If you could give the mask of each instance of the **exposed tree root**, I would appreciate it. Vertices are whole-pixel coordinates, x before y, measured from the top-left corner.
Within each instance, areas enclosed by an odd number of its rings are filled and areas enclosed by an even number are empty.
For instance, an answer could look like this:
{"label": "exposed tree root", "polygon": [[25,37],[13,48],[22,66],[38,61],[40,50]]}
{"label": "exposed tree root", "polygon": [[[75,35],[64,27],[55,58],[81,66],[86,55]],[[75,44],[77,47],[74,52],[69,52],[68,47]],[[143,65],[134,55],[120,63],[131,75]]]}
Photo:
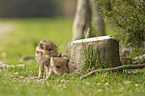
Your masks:
{"label": "exposed tree root", "polygon": [[144,64],[136,65],[125,65],[112,68],[101,69],[99,70],[95,70],[91,72],[86,75],[83,76],[82,79],[85,78],[86,78],[92,75],[97,72],[106,71],[121,71],[125,69],[140,69],[145,68],[145,62]]}

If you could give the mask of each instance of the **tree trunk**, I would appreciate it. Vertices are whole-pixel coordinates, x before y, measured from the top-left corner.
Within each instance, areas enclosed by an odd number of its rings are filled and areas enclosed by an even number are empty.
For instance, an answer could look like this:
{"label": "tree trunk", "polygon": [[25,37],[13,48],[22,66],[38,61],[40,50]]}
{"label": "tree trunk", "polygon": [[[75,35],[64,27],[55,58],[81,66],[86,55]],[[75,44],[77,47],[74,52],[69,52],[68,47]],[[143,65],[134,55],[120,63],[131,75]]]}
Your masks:
{"label": "tree trunk", "polygon": [[[118,41],[111,36],[103,36],[99,37],[92,38],[77,40],[72,42],[71,45],[71,51],[70,64],[68,64],[72,67],[70,67],[70,71],[73,72],[77,70],[80,70],[82,72],[86,71],[85,64],[88,64],[93,62],[93,65],[100,64],[100,66],[104,66],[104,64],[106,68],[114,67],[122,65],[121,64],[119,56],[119,45]],[[88,58],[88,61],[92,61],[90,62],[85,63],[85,59],[86,61]]]}
{"label": "tree trunk", "polygon": [[91,14],[91,12],[89,4],[89,0],[78,0],[77,3],[76,13],[75,16],[73,26],[73,35],[72,40],[75,40],[83,38],[84,34],[84,30],[85,32],[88,28],[90,24]]}
{"label": "tree trunk", "polygon": [[[75,13],[76,4],[76,0],[63,0],[63,3],[64,1],[63,6],[64,10],[63,8],[64,14],[64,16],[68,18],[69,16],[69,18],[72,17],[70,18],[74,17]],[[60,1],[61,3],[62,1],[62,0]]]}
{"label": "tree trunk", "polygon": [[94,2],[93,4],[94,0],[91,0],[91,4],[92,14],[92,18],[93,20],[92,21],[94,25],[96,33],[96,34],[93,35],[97,36],[101,36],[105,35],[105,26],[103,18],[100,13],[100,10],[97,3],[94,4]]}

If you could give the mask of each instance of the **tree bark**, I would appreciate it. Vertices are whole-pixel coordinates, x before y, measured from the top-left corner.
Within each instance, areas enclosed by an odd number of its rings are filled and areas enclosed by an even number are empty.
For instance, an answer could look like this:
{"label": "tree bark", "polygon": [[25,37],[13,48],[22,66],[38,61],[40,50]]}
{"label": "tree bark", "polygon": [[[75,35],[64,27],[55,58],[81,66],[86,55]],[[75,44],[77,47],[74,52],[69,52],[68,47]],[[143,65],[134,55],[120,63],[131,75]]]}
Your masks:
{"label": "tree bark", "polygon": [[73,26],[73,35],[72,40],[75,40],[83,38],[84,34],[84,30],[85,32],[89,27],[90,26],[91,12],[89,4],[89,0],[78,0],[77,3],[76,13],[75,16]]}
{"label": "tree bark", "polygon": [[[64,15],[66,18],[70,17],[68,18],[72,17],[70,18],[74,17],[75,13],[76,4],[76,0],[63,0],[63,1],[64,3],[63,2],[64,10],[63,8],[64,14]],[[62,1],[62,0],[60,1],[61,3]]]}
{"label": "tree bark", "polygon": [[101,14],[100,15],[100,10],[97,3],[93,3],[94,1],[95,0],[91,0],[91,4],[92,14],[92,22],[93,22],[96,33],[96,34],[93,35],[97,36],[101,36],[105,35],[105,27],[104,20]]}
{"label": "tree bark", "polygon": [[99,70],[95,70],[91,72],[86,75],[85,75],[81,78],[87,78],[87,77],[92,75],[97,72],[106,71],[121,71],[125,69],[140,69],[145,68],[145,62],[144,64],[136,65],[125,65],[112,68],[101,69]]}
{"label": "tree bark", "polygon": [[105,64],[105,67],[113,67],[120,66],[121,64],[119,56],[119,45],[118,41],[111,36],[100,36],[102,37],[98,37],[85,39],[78,40],[71,42],[71,54],[70,61],[69,65],[74,67],[69,68],[71,72],[76,72],[74,71],[79,70],[82,72],[85,72],[86,70],[84,61],[89,57],[89,61],[91,59],[93,63],[94,61],[96,65],[98,61],[100,65],[100,66],[104,66]]}

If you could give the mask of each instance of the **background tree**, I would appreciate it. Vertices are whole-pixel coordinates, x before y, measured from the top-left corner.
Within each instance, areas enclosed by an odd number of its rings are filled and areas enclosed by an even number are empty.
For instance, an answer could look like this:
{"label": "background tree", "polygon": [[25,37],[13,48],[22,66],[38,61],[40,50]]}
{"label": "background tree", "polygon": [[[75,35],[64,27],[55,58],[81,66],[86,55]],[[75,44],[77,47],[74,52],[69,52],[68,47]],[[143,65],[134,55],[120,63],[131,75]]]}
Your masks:
{"label": "background tree", "polygon": [[0,0],[0,17],[54,17],[58,16],[73,17],[75,12],[75,4],[76,0]]}
{"label": "background tree", "polygon": [[[63,8],[64,16],[65,17],[69,17],[73,18],[75,13],[76,5],[76,0],[63,0],[63,3],[62,0],[59,1],[61,3],[61,6],[59,6]],[[58,1],[57,1],[57,2],[58,2]]]}
{"label": "background tree", "polygon": [[104,21],[102,16],[101,16],[99,8],[97,4],[93,2],[95,1],[93,0],[78,0],[77,3],[76,13],[75,15],[73,27],[73,35],[72,40],[80,39],[84,37],[84,31],[85,33],[90,26],[91,22],[92,21],[94,25],[93,27],[95,30],[95,31],[94,33],[91,29],[90,36],[94,36],[105,35],[104,25]]}
{"label": "background tree", "polygon": [[89,29],[90,24],[91,16],[90,12],[92,11],[90,11],[89,0],[77,0],[77,5],[76,12],[73,25],[73,35],[72,40],[74,40],[78,39],[83,38],[84,34],[84,33],[87,29],[88,27]]}
{"label": "background tree", "polygon": [[111,22],[112,22],[113,26],[115,26],[116,31],[118,34],[118,38],[123,44],[128,45],[134,46],[137,45],[141,45],[143,41],[145,41],[145,8],[145,1],[143,0],[97,0],[99,5],[101,6],[102,13],[105,17],[105,18]]}
{"label": "background tree", "polygon": [[97,3],[93,1],[95,1],[96,0],[91,0],[91,4],[90,2],[91,6],[92,14],[92,21],[95,31],[93,34],[95,36],[100,36],[105,35],[105,26],[103,17],[100,12],[100,9]]}

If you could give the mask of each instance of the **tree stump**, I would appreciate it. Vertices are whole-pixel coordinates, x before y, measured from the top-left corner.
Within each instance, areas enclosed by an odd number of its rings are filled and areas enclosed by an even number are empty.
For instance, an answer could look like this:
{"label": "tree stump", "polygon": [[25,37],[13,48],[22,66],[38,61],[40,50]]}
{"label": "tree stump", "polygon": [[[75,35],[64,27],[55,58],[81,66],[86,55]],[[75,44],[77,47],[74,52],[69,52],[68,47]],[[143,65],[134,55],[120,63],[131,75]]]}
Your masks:
{"label": "tree stump", "polygon": [[[84,72],[88,69],[85,67],[95,66],[98,64],[100,64],[100,66],[104,66],[105,64],[105,68],[116,67],[116,66],[120,66],[121,64],[119,56],[119,43],[114,37],[110,36],[99,36],[101,37],[89,38],[85,39],[77,40],[71,42],[71,49],[70,64],[70,72],[74,72],[79,70],[80,72]],[[86,65],[87,63],[87,66]]]}

